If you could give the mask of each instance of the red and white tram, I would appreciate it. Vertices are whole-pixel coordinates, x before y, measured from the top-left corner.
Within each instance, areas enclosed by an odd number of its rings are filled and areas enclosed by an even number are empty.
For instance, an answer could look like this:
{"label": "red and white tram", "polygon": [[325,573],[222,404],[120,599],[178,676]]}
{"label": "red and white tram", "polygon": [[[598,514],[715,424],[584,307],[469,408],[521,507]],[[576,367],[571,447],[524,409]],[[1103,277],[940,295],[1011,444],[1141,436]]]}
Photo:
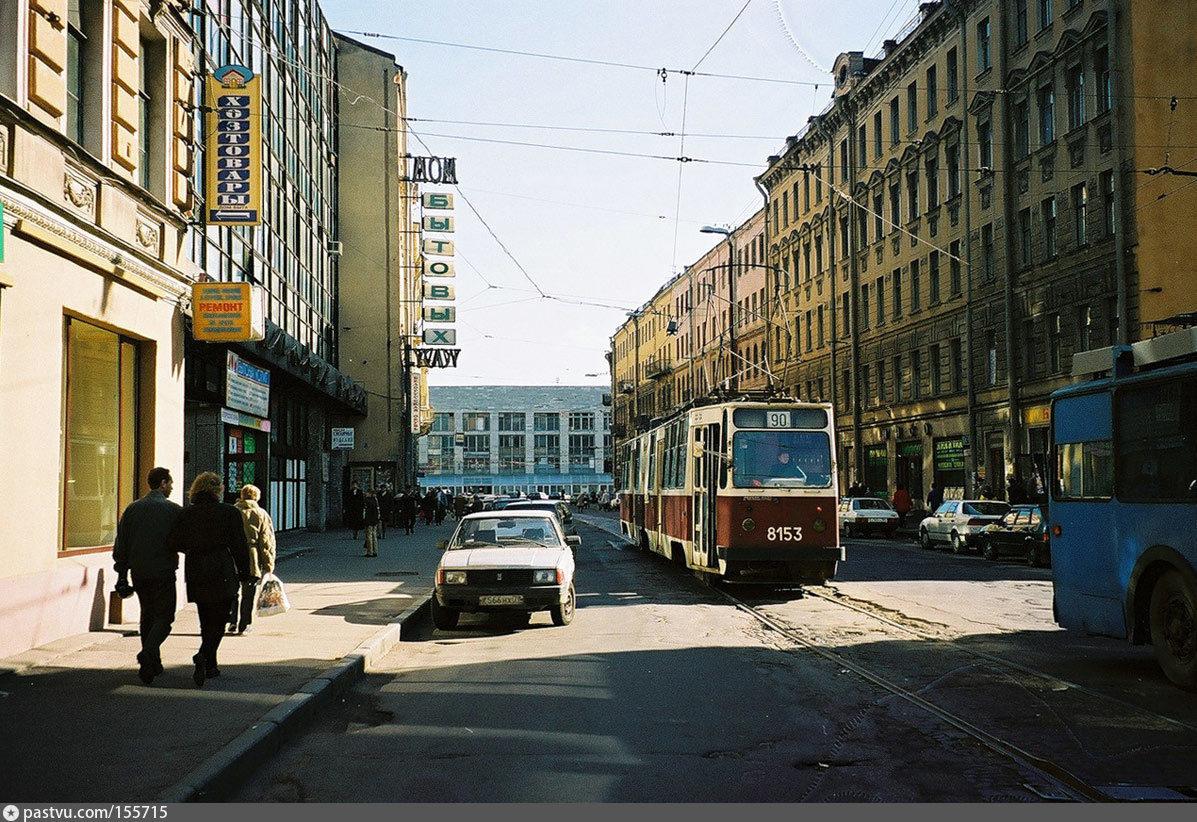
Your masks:
{"label": "red and white tram", "polygon": [[839,542],[834,420],[831,404],[788,401],[731,401],[684,409],[623,445],[621,467],[620,516],[623,536],[644,549],[654,551],[705,576],[732,582],[777,585],[822,583],[832,578],[844,554]]}

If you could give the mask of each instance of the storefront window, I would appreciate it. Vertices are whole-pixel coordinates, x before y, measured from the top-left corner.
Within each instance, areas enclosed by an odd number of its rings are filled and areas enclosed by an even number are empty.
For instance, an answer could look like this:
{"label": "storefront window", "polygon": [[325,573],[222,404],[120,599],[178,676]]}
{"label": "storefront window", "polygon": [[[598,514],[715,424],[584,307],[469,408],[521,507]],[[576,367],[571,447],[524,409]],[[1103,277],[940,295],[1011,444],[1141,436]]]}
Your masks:
{"label": "storefront window", "polygon": [[952,437],[933,440],[935,482],[938,488],[942,490],[953,488],[963,490],[964,484],[964,469],[965,461],[963,437]]}
{"label": "storefront window", "polygon": [[67,329],[67,379],[65,519],[63,549],[70,549],[110,545],[114,540],[119,514],[135,496],[137,469],[137,395],[138,349],[136,344],[123,339],[117,334],[77,320],[69,319]]}

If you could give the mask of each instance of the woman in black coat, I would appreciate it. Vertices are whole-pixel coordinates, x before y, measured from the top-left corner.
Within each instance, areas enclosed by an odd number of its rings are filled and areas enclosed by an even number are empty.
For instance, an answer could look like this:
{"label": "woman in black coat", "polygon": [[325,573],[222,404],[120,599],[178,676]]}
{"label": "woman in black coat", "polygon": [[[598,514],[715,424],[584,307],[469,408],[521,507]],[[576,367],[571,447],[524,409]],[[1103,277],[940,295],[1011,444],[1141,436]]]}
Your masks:
{"label": "woman in black coat", "polygon": [[193,660],[195,667],[193,678],[198,687],[207,679],[221,675],[217,663],[217,650],[223,636],[228,614],[241,582],[250,582],[250,555],[240,512],[236,507],[222,502],[223,484],[220,475],[205,471],[196,477],[189,492],[190,504],[179,516],[171,533],[172,546],[185,555],[185,577],[188,601],[196,603],[200,623],[201,645]]}

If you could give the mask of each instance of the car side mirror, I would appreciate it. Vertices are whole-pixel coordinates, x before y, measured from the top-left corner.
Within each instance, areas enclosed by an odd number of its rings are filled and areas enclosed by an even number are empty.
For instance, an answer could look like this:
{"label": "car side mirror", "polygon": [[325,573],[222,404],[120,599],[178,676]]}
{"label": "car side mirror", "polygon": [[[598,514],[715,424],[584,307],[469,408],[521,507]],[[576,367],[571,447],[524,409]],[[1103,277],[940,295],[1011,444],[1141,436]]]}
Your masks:
{"label": "car side mirror", "polygon": [[582,537],[574,535],[570,535],[565,537],[567,545],[574,546],[574,547],[582,545]]}
{"label": "car side mirror", "polygon": [[435,543],[437,548],[443,550],[447,549],[448,541],[446,540],[439,540]]}

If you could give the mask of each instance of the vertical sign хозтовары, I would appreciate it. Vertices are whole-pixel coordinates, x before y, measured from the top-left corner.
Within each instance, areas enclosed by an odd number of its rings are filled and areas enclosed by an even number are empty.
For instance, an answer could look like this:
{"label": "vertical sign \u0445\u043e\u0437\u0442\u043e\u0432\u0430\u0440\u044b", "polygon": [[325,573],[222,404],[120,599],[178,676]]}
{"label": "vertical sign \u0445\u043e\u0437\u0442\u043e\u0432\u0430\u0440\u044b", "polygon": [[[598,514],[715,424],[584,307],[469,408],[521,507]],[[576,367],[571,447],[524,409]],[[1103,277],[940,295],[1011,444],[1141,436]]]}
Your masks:
{"label": "vertical sign \u0445\u043e\u0437\u0442\u043e\u0432\u0430\u0440\u044b", "polygon": [[261,225],[261,169],[262,163],[260,78],[244,66],[226,65],[215,70],[207,80],[207,164],[205,210],[208,225]]}

